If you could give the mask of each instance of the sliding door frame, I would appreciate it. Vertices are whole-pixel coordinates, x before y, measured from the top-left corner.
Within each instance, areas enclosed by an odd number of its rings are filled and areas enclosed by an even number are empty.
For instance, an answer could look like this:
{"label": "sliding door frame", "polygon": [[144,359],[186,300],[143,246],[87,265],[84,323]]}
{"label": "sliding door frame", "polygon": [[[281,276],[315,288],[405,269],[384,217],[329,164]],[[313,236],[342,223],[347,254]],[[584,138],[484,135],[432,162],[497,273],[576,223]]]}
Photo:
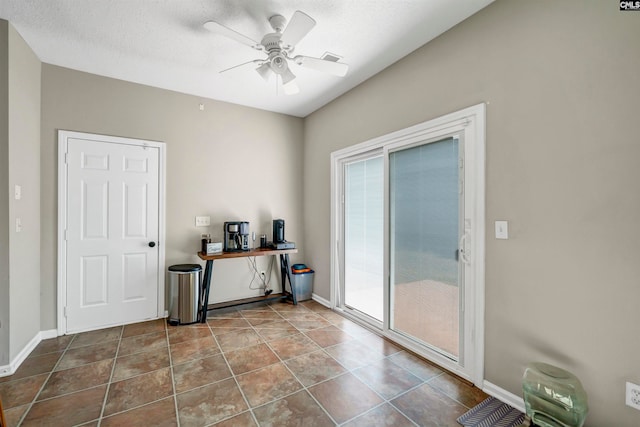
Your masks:
{"label": "sliding door frame", "polygon": [[[361,154],[385,151],[385,219],[384,223],[385,247],[384,264],[385,296],[384,301],[385,319],[380,330],[373,324],[368,325],[382,335],[413,351],[482,388],[484,375],[485,233],[485,104],[479,104],[331,153],[331,307],[350,317],[355,316],[341,309],[343,302],[340,293],[343,277],[344,224],[342,218],[343,208],[343,168],[345,163]],[[464,354],[460,354],[459,361],[454,361],[438,352],[423,349],[389,329],[389,277],[388,168],[386,155],[390,147],[437,139],[459,133],[461,141],[465,141],[464,187],[474,196],[465,202],[465,221],[471,217],[472,238],[466,238],[462,250],[470,262],[465,268],[468,275],[472,276],[473,284],[460,297],[464,300],[461,307],[464,312]],[[361,321],[366,320],[358,317],[354,320]]]}

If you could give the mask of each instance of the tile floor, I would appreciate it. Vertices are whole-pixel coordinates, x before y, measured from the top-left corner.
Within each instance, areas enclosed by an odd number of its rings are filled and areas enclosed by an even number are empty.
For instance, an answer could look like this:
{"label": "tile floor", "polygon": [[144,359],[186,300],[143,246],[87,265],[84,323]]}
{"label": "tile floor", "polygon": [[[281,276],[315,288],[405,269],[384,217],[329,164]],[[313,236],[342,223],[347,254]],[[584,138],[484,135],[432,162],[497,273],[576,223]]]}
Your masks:
{"label": "tile floor", "polygon": [[171,327],[162,320],[145,322],[42,341],[13,376],[0,378],[0,394],[9,426],[194,426],[401,426],[457,426],[456,418],[486,398],[484,393],[410,354],[311,300],[294,306],[289,303],[244,307],[210,314],[207,324]]}

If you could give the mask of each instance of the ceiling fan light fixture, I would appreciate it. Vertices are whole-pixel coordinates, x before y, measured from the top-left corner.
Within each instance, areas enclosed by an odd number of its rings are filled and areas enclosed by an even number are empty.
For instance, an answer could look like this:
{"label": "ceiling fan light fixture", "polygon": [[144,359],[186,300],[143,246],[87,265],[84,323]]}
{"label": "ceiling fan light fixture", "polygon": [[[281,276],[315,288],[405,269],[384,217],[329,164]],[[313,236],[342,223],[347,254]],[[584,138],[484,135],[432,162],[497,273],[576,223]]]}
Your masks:
{"label": "ceiling fan light fixture", "polygon": [[274,55],[270,58],[270,62],[271,68],[276,74],[282,74],[288,71],[288,64],[286,58],[282,54],[278,53],[278,54]]}
{"label": "ceiling fan light fixture", "polygon": [[271,76],[273,72],[272,70],[269,62],[264,62],[260,67],[256,68],[256,70],[261,77],[266,81],[268,82],[270,77]]}

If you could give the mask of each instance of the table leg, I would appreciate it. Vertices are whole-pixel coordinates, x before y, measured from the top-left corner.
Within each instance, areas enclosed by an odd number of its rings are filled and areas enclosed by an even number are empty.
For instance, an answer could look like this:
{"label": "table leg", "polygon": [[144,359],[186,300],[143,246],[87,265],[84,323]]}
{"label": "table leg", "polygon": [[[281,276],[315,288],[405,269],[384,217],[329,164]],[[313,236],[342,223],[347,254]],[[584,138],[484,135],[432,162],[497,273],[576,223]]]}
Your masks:
{"label": "table leg", "polygon": [[285,291],[286,280],[288,279],[289,281],[293,303],[295,305],[297,305],[297,298],[292,280],[291,281],[290,263],[289,254],[280,254],[281,271],[282,289],[284,293]]}
{"label": "table leg", "polygon": [[208,307],[208,304],[210,289],[211,278],[213,269],[213,260],[207,260],[206,262],[205,271],[202,282],[201,296],[200,300],[201,304],[200,323],[206,323]]}

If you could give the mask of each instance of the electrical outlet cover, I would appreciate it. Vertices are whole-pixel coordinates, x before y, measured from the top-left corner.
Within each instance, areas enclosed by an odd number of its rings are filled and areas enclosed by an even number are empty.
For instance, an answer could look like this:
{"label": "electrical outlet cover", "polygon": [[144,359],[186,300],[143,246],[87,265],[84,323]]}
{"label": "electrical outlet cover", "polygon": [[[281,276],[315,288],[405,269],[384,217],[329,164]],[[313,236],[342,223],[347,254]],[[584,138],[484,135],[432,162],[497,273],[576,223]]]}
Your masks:
{"label": "electrical outlet cover", "polygon": [[630,382],[626,382],[626,405],[627,405],[635,409],[640,410],[640,385],[637,385]]}

